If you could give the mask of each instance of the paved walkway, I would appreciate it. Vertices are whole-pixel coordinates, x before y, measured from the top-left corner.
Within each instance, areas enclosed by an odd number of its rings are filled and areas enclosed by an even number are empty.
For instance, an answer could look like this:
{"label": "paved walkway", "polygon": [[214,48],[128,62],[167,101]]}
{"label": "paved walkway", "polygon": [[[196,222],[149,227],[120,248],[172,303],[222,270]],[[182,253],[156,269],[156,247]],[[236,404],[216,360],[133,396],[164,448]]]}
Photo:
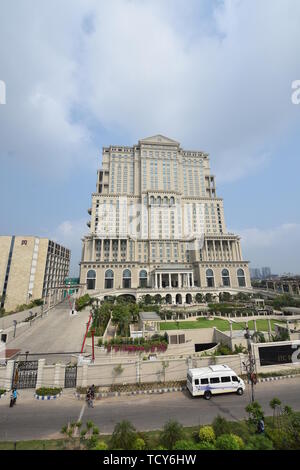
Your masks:
{"label": "paved walkway", "polygon": [[[89,310],[83,310],[74,316],[70,316],[70,308],[68,302],[66,301],[54,308],[46,315],[31,324],[33,325],[18,337],[9,342],[8,347],[21,349],[22,354],[28,351],[32,353],[76,352],[80,351],[89,315]],[[54,363],[56,358],[52,357],[50,363]]]}

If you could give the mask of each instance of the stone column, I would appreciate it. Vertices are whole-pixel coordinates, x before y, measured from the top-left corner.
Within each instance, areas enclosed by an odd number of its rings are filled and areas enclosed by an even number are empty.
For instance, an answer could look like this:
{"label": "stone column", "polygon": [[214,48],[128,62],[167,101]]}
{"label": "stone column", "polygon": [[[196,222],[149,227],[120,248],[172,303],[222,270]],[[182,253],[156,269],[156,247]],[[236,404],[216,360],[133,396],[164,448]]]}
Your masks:
{"label": "stone column", "polygon": [[272,332],[271,321],[269,317],[268,320],[268,329],[269,341],[272,341]]}
{"label": "stone column", "polygon": [[224,261],[223,245],[223,242],[224,241],[220,240],[221,255],[222,262],[223,261]]}
{"label": "stone column", "polygon": [[92,254],[91,258],[93,258],[90,260],[94,262],[95,260],[95,241],[93,237],[91,241],[92,245],[92,251],[91,249]]}
{"label": "stone column", "polygon": [[88,383],[88,364],[86,363],[85,362],[82,366],[82,381],[81,386],[83,387],[87,387]]}
{"label": "stone column", "polygon": [[160,273],[159,276],[160,284],[160,288],[162,288],[162,273]]}
{"label": "stone column", "polygon": [[38,362],[37,380],[36,385],[36,389],[37,389],[43,386],[43,373],[46,360],[44,359],[39,359]]}
{"label": "stone column", "polygon": [[60,387],[60,380],[62,365],[58,363],[59,364],[55,364],[54,379],[54,387]]}
{"label": "stone column", "polygon": [[154,274],[155,278],[155,286],[156,290],[158,286],[157,283],[157,281],[158,277],[157,279],[158,274],[156,273]]}
{"label": "stone column", "polygon": [[172,287],[171,284],[171,273],[169,273],[169,287],[171,288]]}
{"label": "stone column", "polygon": [[14,361],[12,360],[8,360],[7,363],[6,367],[5,380],[3,386],[7,391],[11,389],[13,378],[14,365]]}
{"label": "stone column", "polygon": [[119,237],[118,242],[118,253],[117,258],[119,263],[121,260],[121,241]]}

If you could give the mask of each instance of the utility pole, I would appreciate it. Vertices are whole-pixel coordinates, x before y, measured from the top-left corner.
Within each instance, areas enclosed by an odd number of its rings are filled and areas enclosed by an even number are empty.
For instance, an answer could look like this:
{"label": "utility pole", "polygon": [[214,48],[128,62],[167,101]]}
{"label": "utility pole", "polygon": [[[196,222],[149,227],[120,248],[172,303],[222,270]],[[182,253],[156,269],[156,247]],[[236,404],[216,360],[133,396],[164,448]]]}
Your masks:
{"label": "utility pole", "polygon": [[255,400],[254,386],[256,385],[257,381],[255,370],[255,359],[252,352],[252,337],[249,330],[248,323],[247,321],[246,326],[246,331],[245,335],[244,335],[247,340],[248,350],[248,360],[247,364],[243,363],[245,367],[247,372],[248,382],[250,381],[251,387],[251,398],[252,404]]}

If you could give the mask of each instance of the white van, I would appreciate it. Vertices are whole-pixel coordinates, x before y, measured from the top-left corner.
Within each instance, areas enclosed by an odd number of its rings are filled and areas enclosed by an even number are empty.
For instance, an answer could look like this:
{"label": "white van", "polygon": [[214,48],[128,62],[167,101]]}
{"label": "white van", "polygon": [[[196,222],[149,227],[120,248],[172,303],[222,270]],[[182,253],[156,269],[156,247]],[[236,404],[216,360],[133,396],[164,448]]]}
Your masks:
{"label": "white van", "polygon": [[234,392],[239,395],[243,395],[245,388],[245,383],[228,365],[213,365],[208,367],[189,369],[187,375],[187,388],[193,396],[204,396],[205,399],[209,400],[213,394],[217,394]]}

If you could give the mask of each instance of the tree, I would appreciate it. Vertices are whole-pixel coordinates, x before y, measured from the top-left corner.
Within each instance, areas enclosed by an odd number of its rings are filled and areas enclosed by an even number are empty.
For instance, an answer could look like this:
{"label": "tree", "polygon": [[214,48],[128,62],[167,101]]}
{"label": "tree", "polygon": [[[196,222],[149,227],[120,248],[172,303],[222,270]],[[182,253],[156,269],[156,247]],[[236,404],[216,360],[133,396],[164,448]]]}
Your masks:
{"label": "tree", "polygon": [[160,441],[163,446],[169,450],[172,450],[176,442],[183,439],[184,437],[184,432],[183,427],[181,424],[174,420],[169,420],[165,425],[161,433],[160,434]]}
{"label": "tree", "polygon": [[270,401],[269,405],[273,411],[273,423],[274,425],[276,420],[277,421],[277,425],[279,425],[279,421],[281,410],[281,400],[275,397]]}
{"label": "tree", "polygon": [[118,423],[117,423],[114,429],[113,433],[111,437],[111,448],[114,449],[133,450],[137,437],[135,427],[128,420],[124,420]]}
{"label": "tree", "polygon": [[223,434],[229,434],[231,429],[230,424],[227,420],[219,415],[217,415],[212,424],[212,426],[216,437],[217,436],[218,437]]}
{"label": "tree", "polygon": [[245,409],[248,414],[249,414],[249,420],[248,420],[250,425],[257,425],[258,421],[265,417],[261,406],[257,401],[254,401],[254,402],[248,405],[247,406]]}

